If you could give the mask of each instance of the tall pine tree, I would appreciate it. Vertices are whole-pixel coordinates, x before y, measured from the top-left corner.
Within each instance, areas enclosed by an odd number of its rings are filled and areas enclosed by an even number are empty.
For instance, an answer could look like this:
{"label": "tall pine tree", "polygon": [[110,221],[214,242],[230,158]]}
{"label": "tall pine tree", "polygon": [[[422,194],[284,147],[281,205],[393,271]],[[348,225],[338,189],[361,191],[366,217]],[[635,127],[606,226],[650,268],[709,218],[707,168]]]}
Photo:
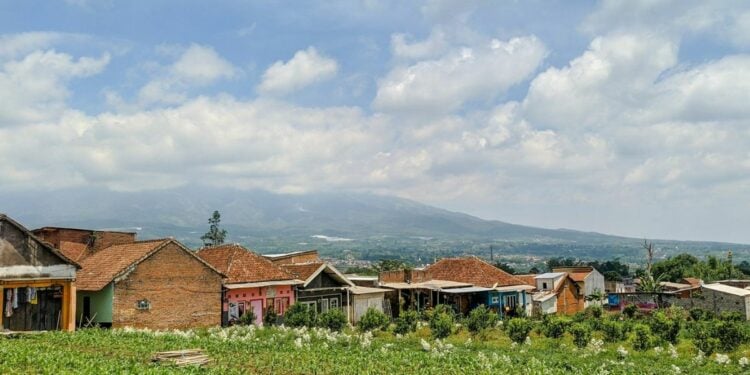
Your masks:
{"label": "tall pine tree", "polygon": [[226,229],[221,229],[219,226],[221,219],[219,211],[214,211],[212,217],[208,219],[209,226],[209,231],[202,236],[201,239],[204,243],[204,246],[217,246],[223,244],[227,233]]}

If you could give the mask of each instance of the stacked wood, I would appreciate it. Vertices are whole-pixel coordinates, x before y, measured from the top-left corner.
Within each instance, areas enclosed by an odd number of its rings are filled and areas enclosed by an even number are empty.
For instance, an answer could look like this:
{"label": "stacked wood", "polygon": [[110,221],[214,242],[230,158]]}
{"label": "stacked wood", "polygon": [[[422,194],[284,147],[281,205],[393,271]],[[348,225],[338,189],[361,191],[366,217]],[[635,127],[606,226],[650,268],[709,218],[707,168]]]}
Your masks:
{"label": "stacked wood", "polygon": [[152,358],[152,362],[171,362],[181,367],[186,366],[202,366],[208,363],[210,359],[208,355],[204,354],[202,349],[187,349],[183,350],[159,352]]}

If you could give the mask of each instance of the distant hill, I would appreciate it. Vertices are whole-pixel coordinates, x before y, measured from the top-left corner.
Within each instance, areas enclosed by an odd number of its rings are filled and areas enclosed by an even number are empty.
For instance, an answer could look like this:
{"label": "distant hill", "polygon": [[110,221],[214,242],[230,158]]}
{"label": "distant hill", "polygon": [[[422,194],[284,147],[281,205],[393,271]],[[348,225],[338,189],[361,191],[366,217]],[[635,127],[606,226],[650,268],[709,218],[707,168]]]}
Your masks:
{"label": "distant hill", "polygon": [[[637,252],[642,240],[604,234],[563,229],[546,229],[482,219],[400,198],[368,194],[334,193],[320,193],[296,195],[277,194],[259,190],[246,191],[214,188],[184,188],[168,190],[136,192],[118,192],[91,188],[61,190],[53,192],[17,192],[0,194],[0,212],[5,212],[29,227],[61,226],[138,231],[140,238],[172,236],[192,246],[200,245],[199,237],[207,230],[207,220],[214,209],[221,212],[223,225],[230,231],[229,241],[243,243],[261,251],[275,251],[314,247],[335,256],[337,251],[348,250],[361,257],[375,256],[371,252],[382,254],[392,251],[407,258],[403,252],[457,253],[483,250],[494,243],[499,252],[546,256],[570,256],[584,258],[608,258]],[[663,248],[690,251],[715,251],[728,248],[741,252],[750,250],[750,246],[705,242],[657,241]]]}

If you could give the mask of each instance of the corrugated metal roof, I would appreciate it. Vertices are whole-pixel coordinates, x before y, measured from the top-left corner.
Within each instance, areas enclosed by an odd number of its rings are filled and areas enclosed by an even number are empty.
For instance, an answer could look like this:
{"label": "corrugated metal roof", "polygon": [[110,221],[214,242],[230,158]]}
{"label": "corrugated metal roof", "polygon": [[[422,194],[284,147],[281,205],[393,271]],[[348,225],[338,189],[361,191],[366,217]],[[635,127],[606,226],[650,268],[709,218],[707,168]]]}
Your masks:
{"label": "corrugated metal roof", "polygon": [[701,287],[711,290],[717,291],[723,293],[735,295],[744,297],[750,295],[750,290],[747,290],[740,288],[730,286],[721,284],[715,284],[705,284]]}
{"label": "corrugated metal roof", "polygon": [[535,279],[546,278],[556,278],[561,277],[565,275],[565,273],[561,272],[550,272],[546,273],[540,274],[535,277]]}

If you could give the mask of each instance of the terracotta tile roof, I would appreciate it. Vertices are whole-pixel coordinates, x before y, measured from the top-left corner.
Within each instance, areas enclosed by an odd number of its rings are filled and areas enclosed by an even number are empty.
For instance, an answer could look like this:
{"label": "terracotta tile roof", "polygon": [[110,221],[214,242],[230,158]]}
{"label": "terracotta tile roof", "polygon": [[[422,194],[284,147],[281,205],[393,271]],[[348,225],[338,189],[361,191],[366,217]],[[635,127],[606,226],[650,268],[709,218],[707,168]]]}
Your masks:
{"label": "terracotta tile roof", "polygon": [[316,272],[325,263],[321,262],[315,262],[311,263],[291,264],[284,264],[279,266],[298,279],[302,280],[306,280]]}
{"label": "terracotta tile roof", "polygon": [[591,273],[589,272],[572,272],[574,273],[569,273],[569,277],[573,280],[577,282],[581,282],[585,281],[585,278]]}
{"label": "terracotta tile roof", "polygon": [[536,274],[525,274],[523,275],[515,275],[518,279],[522,280],[525,284],[536,287],[536,279],[535,281]]}
{"label": "terracotta tile roof", "polygon": [[199,250],[197,255],[223,273],[227,275],[226,284],[284,280],[293,280],[294,276],[278,266],[274,265],[271,261],[237,244],[224,245],[206,248]]}
{"label": "terracotta tile roof", "polygon": [[59,250],[69,258],[75,261],[80,262],[86,254],[87,249],[87,245],[85,244],[73,242],[61,241],[59,246]]}
{"label": "terracotta tile roof", "polygon": [[431,274],[433,279],[446,280],[469,283],[478,286],[492,288],[496,283],[498,287],[503,286],[526,285],[524,281],[502,270],[487,263],[474,256],[462,258],[445,258],[427,267],[426,270]]}
{"label": "terracotta tile roof", "polygon": [[157,239],[159,240],[139,241],[128,244],[116,245],[100,250],[86,258],[81,262],[82,270],[78,272],[76,283],[77,289],[83,291],[98,291],[114,280],[116,276],[132,265],[148,257],[150,254],[170,241],[170,239]]}

